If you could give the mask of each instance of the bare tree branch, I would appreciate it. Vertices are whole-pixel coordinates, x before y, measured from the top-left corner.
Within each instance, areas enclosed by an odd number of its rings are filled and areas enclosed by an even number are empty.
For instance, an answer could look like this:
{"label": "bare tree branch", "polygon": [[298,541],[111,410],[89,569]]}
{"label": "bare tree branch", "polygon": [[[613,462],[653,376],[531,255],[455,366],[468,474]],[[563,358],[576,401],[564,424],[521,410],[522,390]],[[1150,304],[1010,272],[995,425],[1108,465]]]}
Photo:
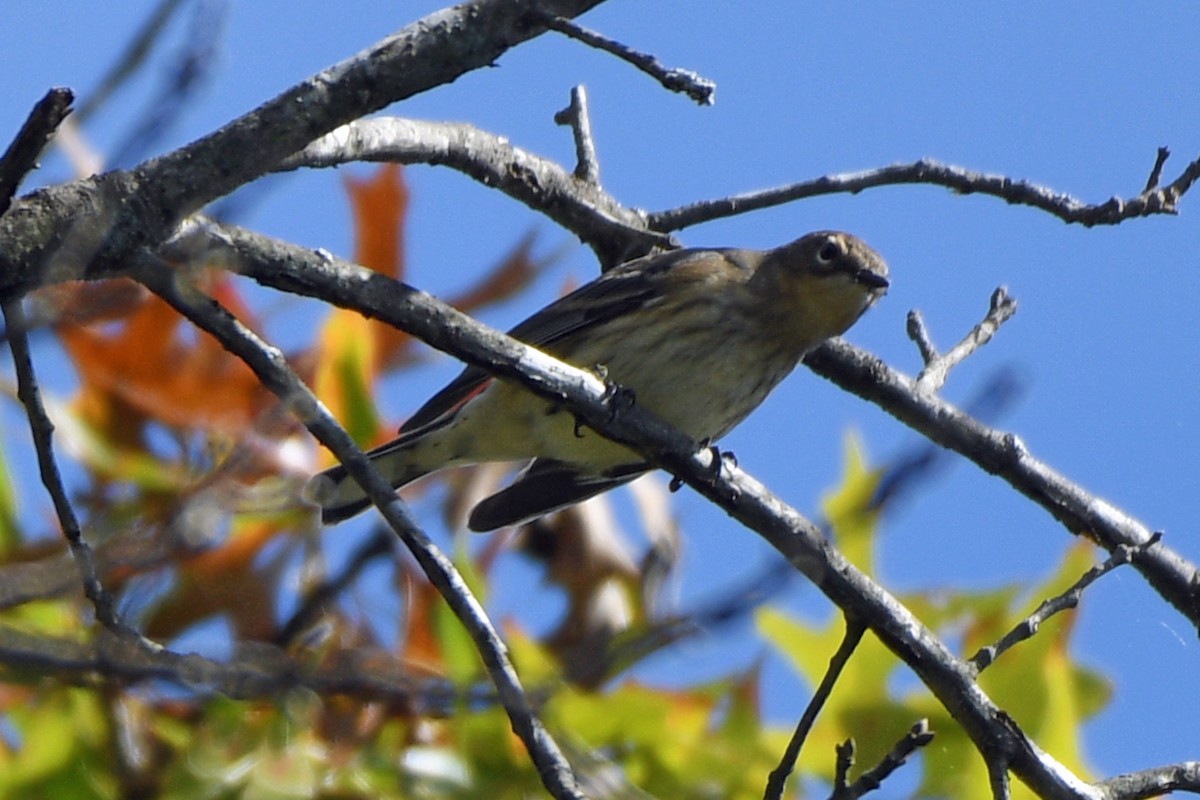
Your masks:
{"label": "bare tree branch", "polygon": [[1200,795],[1200,761],[1187,761],[1180,763],[1121,775],[1099,782],[1097,785],[1106,800],[1141,800],[1177,791],[1185,791]]}
{"label": "bare tree branch", "polygon": [[670,91],[684,93],[700,105],[712,105],[715,101],[715,83],[689,70],[667,68],[654,56],[639,52],[621,43],[578,25],[556,14],[546,13],[543,18],[549,28],[611,54],[631,64],[660,82],[662,86]]}
{"label": "bare tree branch", "polygon": [[304,167],[327,167],[355,161],[376,161],[450,166],[544,214],[573,233],[596,252],[604,268],[656,250],[678,247],[670,237],[647,230],[643,214],[625,208],[596,184],[584,183],[553,161],[513,146],[508,140],[466,124],[444,123],[398,118],[376,118],[352,122],[319,139],[280,162],[280,170]]}
{"label": "bare tree branch", "polygon": [[135,168],[44,189],[19,202],[0,222],[0,297],[50,281],[115,274],[144,246],[153,247],[169,236],[179,221],[216,199],[272,170],[282,159],[339,126],[390,104],[450,81],[464,73],[491,64],[510,47],[544,33],[543,9],[566,18],[584,12],[603,0],[474,0],[427,16],[359,54],[320,72],[200,140]]}
{"label": "bare tree branch", "polygon": [[961,194],[983,194],[997,197],[1011,204],[1025,205],[1040,209],[1069,223],[1077,223],[1085,226],[1112,225],[1137,217],[1176,213],[1178,201],[1200,176],[1200,159],[1190,162],[1176,180],[1166,187],[1146,190],[1128,200],[1114,197],[1102,204],[1087,204],[1069,195],[1023,180],[1015,180],[1003,175],[981,173],[927,159],[908,164],[900,164],[859,172],[830,175],[773,189],[691,204],[670,210],[648,213],[647,218],[651,229],[664,232],[675,231],[697,224],[809,197],[840,193],[857,193],[869,188],[905,184],[929,184],[943,186]]}
{"label": "bare tree branch", "polygon": [[224,347],[244,361],[255,373],[259,380],[297,414],[317,439],[330,448],[376,504],[385,520],[410,550],[425,573],[470,634],[498,691],[515,731],[525,745],[547,789],[555,798],[582,798],[576,780],[561,751],[540,722],[499,637],[486,614],[451,561],[414,522],[391,487],[311,391],[288,366],[282,353],[245,327],[224,308],[194,287],[183,274],[174,274],[168,265],[155,257],[147,256],[136,270],[137,278],[199,328],[216,338]]}
{"label": "bare tree branch", "polygon": [[1032,638],[1043,623],[1054,615],[1077,607],[1084,589],[1100,577],[1121,565],[1129,562],[1134,551],[1154,545],[1161,539],[1161,533],[1155,533],[1145,544],[1137,548],[1121,546],[1105,562],[1088,570],[1066,591],[1041,603],[1035,611],[1019,623],[996,644],[983,647],[969,660],[979,672],[985,669],[1001,655],[1019,642]]}
{"label": "bare tree branch", "polygon": [[[858,779],[851,784],[845,783],[845,774],[840,767],[840,760],[848,757],[842,755],[843,748],[839,748],[839,765],[840,785],[836,784],[830,800],[853,800],[881,787],[884,780],[906,763],[908,758],[916,751],[932,742],[935,733],[929,728],[928,720],[922,719],[913,725],[910,729],[876,765],[862,773]],[[852,741],[848,743],[850,752],[848,756],[851,761],[846,770],[852,765]]]}
{"label": "bare tree branch", "polygon": [[587,184],[598,186],[600,169],[594,139],[592,133],[586,88],[582,85],[572,88],[569,106],[554,115],[555,124],[569,126],[572,130],[576,148],[577,162],[573,176]]}
{"label": "bare tree branch", "polygon": [[988,472],[1000,477],[1057,518],[1070,532],[1087,536],[1111,553],[1122,547],[1134,547],[1131,563],[1161,595],[1200,630],[1200,574],[1196,567],[1162,542],[1150,543],[1153,533],[1147,526],[1099,497],[1095,496],[1031,454],[1018,437],[989,428],[933,394],[914,391],[913,380],[874,357],[841,340],[831,340],[808,355],[804,362],[814,371],[838,385],[874,403],[927,438],[966,457]]}
{"label": "bare tree branch", "polygon": [[763,800],[779,800],[783,795],[788,777],[794,769],[804,743],[821,710],[831,693],[845,666],[861,641],[867,627],[848,614],[845,618],[845,633],[838,649],[831,658],[825,674],[798,722],[779,764],[769,775]]}
{"label": "bare tree branch", "polygon": [[[193,225],[191,248],[208,247],[208,258],[220,258],[242,273],[267,286],[322,299],[386,321],[451,354],[502,377],[514,379],[536,394],[565,403],[589,428],[635,449],[679,478],[767,540],[845,612],[860,617],[881,640],[916,672],[982,750],[1004,753],[1005,764],[1035,791],[1046,798],[1078,798],[1094,796],[1086,785],[1033,743],[982,691],[974,680],[974,669],[959,659],[896,599],[845,559],[814,525],[726,458],[716,471],[711,449],[694,450],[695,444],[639,406],[614,405],[614,393],[593,374],[572,367],[490,329],[424,293],[353,264],[236,228]],[[374,485],[371,497],[387,511],[398,503],[385,484]],[[357,470],[364,464],[347,459],[346,466]],[[180,256],[188,253],[181,240]]]}
{"label": "bare tree branch", "polygon": [[[92,604],[97,618],[104,626],[121,635],[132,634],[118,619],[112,597],[100,583],[94,551],[83,537],[81,527],[70,502],[53,451],[52,441],[54,427],[43,404],[29,348],[26,322],[20,297],[2,303],[6,333],[16,372],[19,398],[24,406],[31,430],[42,481],[51,497],[63,532],[81,577],[85,594]],[[34,168],[41,153],[70,110],[73,94],[67,89],[52,89],[35,107],[13,141],[0,159],[0,215],[9,210],[12,197],[25,176]]]}
{"label": "bare tree branch", "polygon": [[69,113],[74,95],[69,89],[57,88],[50,90],[34,107],[12,142],[0,158],[0,216],[7,212],[20,185],[31,170],[36,168],[38,159],[58,128]]}
{"label": "bare tree branch", "polygon": [[1170,149],[1164,146],[1158,148],[1155,162],[1149,176],[1143,192],[1149,192],[1157,188],[1160,182],[1163,168],[1170,155]]}
{"label": "bare tree branch", "polygon": [[1004,287],[999,287],[991,295],[988,312],[982,321],[974,326],[962,340],[945,354],[939,354],[934,346],[919,311],[910,311],[908,317],[908,333],[920,350],[925,366],[917,377],[915,387],[918,391],[937,392],[943,387],[951,369],[956,366],[989,341],[1003,324],[1014,315],[1017,309],[1016,300],[1009,295]]}
{"label": "bare tree branch", "polygon": [[53,502],[63,534],[67,541],[81,578],[85,594],[93,606],[97,620],[111,630],[122,635],[133,634],[118,618],[112,596],[105,590],[100,581],[94,552],[83,536],[80,524],[71,504],[54,455],[52,441],[54,427],[43,405],[30,353],[21,301],[17,299],[3,303],[3,314],[18,381],[18,395],[25,409],[32,433],[42,481]]}

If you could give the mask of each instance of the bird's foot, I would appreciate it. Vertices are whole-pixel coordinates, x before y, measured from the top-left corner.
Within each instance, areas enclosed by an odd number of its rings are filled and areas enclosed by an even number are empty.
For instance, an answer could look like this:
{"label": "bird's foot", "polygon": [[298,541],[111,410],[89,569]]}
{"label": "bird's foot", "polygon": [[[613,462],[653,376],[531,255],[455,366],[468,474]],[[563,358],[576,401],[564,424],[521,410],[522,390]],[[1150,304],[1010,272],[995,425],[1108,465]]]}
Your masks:
{"label": "bird's foot", "polygon": [[617,416],[633,408],[636,404],[636,394],[635,390],[610,382],[606,382],[606,388],[603,400],[608,408],[610,421],[615,420]]}
{"label": "bird's foot", "polygon": [[[633,408],[636,403],[636,394],[634,390],[614,383],[606,382],[606,388],[602,400],[608,408],[608,421],[613,421],[621,414]],[[576,438],[583,438],[583,429],[588,423],[576,415],[574,429]],[[601,366],[596,370],[604,370]]]}
{"label": "bird's foot", "polygon": [[[709,449],[710,457],[708,466],[710,481],[715,482],[720,476],[723,468],[726,463],[736,467],[738,463],[736,456],[732,451],[721,451],[717,446],[713,445],[706,439],[699,444],[700,449]],[[678,476],[673,476],[668,488],[671,493],[677,492],[684,484],[683,479]]]}

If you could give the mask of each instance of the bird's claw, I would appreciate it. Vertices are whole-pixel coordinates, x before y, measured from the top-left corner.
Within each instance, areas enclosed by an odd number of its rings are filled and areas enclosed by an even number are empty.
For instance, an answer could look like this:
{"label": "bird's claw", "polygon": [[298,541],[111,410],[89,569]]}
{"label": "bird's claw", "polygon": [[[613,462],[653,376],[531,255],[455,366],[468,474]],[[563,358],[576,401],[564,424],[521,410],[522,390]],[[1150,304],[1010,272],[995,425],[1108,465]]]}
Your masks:
{"label": "bird's claw", "polygon": [[[728,463],[735,468],[738,464],[736,456],[732,451],[721,451],[717,446],[713,445],[706,439],[700,443],[700,449],[709,449],[710,457],[708,466],[710,482],[715,482],[720,476],[725,464]],[[678,476],[673,476],[668,486],[668,490],[673,493],[678,491],[684,484],[684,480]]]}
{"label": "bird's claw", "polygon": [[[608,409],[608,419],[611,423],[621,414],[634,407],[636,403],[636,394],[634,390],[606,380],[604,394],[601,399]],[[575,416],[574,432],[575,438],[583,438],[582,428],[586,427],[586,423],[581,417]],[[607,370],[601,364],[593,368],[602,379],[606,378]]]}
{"label": "bird's claw", "polygon": [[636,403],[636,394],[634,390],[614,383],[606,382],[606,387],[603,399],[608,408],[610,421],[615,419],[619,415],[633,408]]}

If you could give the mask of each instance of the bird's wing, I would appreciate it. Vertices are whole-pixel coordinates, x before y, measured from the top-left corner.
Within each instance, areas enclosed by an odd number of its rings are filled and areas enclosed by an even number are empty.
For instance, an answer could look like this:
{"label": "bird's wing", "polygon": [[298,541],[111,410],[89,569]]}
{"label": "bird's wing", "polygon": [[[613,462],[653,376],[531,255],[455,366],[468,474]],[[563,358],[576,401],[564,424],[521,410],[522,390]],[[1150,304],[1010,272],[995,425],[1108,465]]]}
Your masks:
{"label": "bird's wing", "polygon": [[[509,331],[510,336],[554,355],[562,351],[554,346],[566,339],[651,302],[662,292],[656,276],[689,260],[713,251],[681,250],[623,264],[545,307]],[[399,432],[404,436],[420,436],[447,423],[460,408],[485,389],[494,377],[481,367],[469,366],[445,387],[434,395],[405,422]]]}
{"label": "bird's wing", "polygon": [[603,476],[583,473],[571,464],[549,459],[535,459],[512,484],[479,502],[470,513],[467,526],[473,531],[484,532],[511,525],[517,525],[582,501],[628,482],[652,468],[646,463],[633,463],[610,470]]}

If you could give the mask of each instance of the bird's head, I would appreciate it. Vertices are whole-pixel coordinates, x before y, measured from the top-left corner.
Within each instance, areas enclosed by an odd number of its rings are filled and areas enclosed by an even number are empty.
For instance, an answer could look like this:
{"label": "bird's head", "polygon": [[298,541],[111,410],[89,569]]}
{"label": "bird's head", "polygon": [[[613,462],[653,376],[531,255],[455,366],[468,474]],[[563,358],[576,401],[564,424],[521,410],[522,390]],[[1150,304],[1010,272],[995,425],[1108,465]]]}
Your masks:
{"label": "bird's head", "polygon": [[886,292],[889,285],[887,264],[878,253],[858,237],[848,233],[833,231],[822,231],[808,234],[797,240],[768,252],[757,272],[756,280],[764,291],[764,307],[789,320],[786,326],[806,350],[821,340],[844,333],[867,308]]}

